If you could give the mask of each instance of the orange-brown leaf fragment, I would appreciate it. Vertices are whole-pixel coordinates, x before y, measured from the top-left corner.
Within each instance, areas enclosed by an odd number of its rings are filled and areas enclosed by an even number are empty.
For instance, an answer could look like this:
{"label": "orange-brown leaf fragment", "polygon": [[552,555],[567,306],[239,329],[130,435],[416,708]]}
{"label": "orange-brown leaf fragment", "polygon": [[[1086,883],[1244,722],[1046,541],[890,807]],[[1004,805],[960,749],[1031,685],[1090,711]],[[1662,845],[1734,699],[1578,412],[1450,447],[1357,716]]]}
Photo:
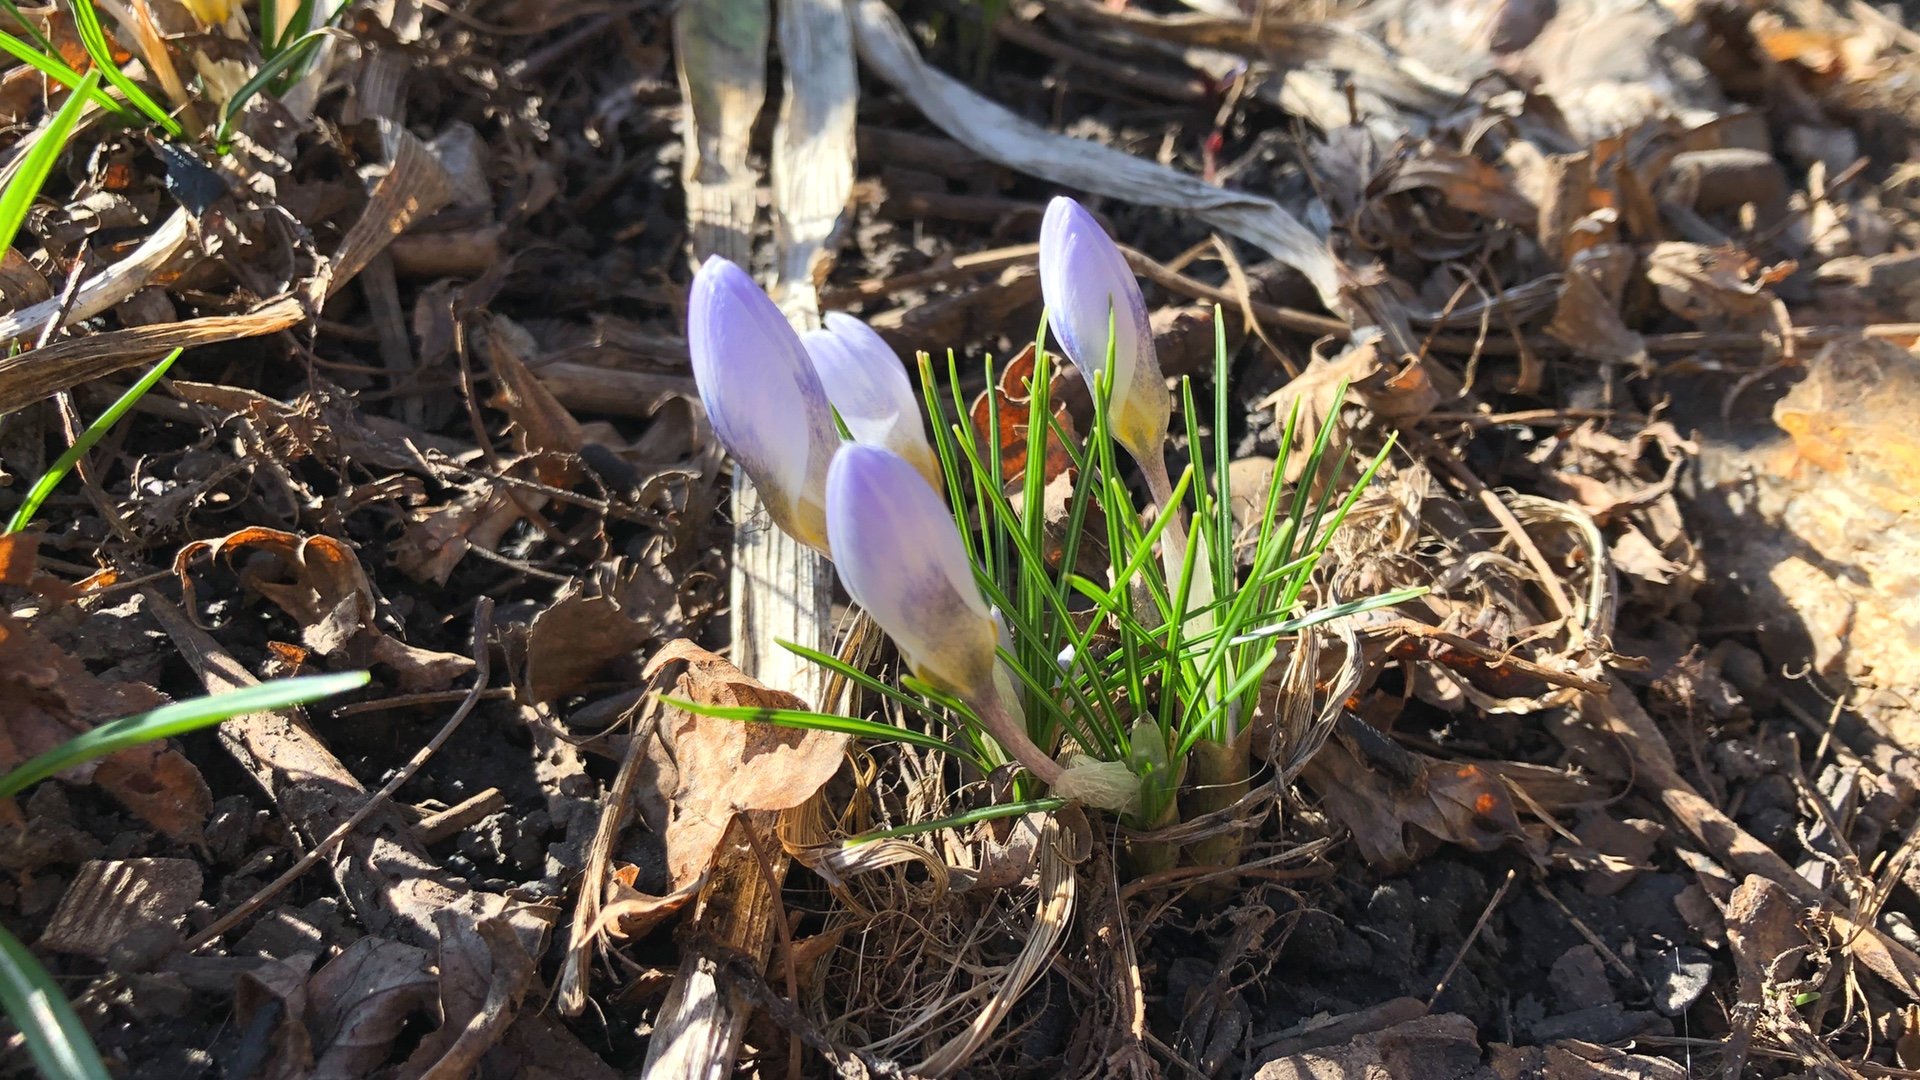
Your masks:
{"label": "orange-brown leaf fragment", "polygon": [[[970,407],[970,419],[977,438],[987,445],[999,447],[1002,481],[1011,483],[1025,474],[1030,433],[1031,391],[1036,369],[1035,348],[1029,345],[1001,370],[996,386],[978,395]],[[1071,461],[1057,433],[1047,433],[1044,479],[1050,482],[1068,469]],[[1066,407],[1057,403],[1060,397],[1058,376],[1048,389],[1055,419],[1067,430],[1072,430]]]}
{"label": "orange-brown leaf fragment", "polygon": [[[0,696],[9,706],[0,710],[0,769],[9,768],[100,724],[165,704],[165,698],[147,684],[133,681],[110,682],[96,677],[77,659],[13,619],[0,614]],[[210,790],[196,767],[167,743],[149,743],[72,770],[63,777],[74,782],[92,782],[170,839],[197,844],[213,804]]]}

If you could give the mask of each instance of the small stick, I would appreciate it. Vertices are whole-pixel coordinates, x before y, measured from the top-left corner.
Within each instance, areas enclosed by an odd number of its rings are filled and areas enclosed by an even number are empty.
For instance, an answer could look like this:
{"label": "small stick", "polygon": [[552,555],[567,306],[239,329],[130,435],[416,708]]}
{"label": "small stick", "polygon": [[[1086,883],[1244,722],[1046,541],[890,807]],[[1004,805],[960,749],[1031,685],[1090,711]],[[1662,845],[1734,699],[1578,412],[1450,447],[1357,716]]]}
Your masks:
{"label": "small stick", "polygon": [[1427,1012],[1431,1012],[1434,1004],[1447,986],[1468,952],[1483,931],[1491,916],[1504,897],[1515,880],[1516,871],[1510,869],[1505,879],[1490,899],[1473,928],[1456,953],[1451,963],[1433,989],[1426,1003]]}
{"label": "small stick", "polygon": [[431,845],[447,838],[486,817],[506,808],[507,801],[500,789],[491,787],[445,810],[430,814],[416,824],[414,830],[416,837],[422,845]]}
{"label": "small stick", "polygon": [[191,953],[213,942],[261,909],[268,902],[318,863],[325,853],[353,832],[418,771],[460,726],[482,697],[490,676],[490,643],[493,603],[490,597],[482,596],[475,601],[473,625],[474,656],[476,664],[475,681],[466,698],[436,735],[404,765],[387,784],[367,798],[353,814],[307,852],[280,876],[259,890],[227,915],[217,920],[187,942],[184,950]]}
{"label": "small stick", "polygon": [[1644,978],[1626,963],[1589,927],[1572,912],[1546,885],[1536,882],[1536,892],[1559,909],[1578,933],[1617,971],[1643,989],[1650,989]]}

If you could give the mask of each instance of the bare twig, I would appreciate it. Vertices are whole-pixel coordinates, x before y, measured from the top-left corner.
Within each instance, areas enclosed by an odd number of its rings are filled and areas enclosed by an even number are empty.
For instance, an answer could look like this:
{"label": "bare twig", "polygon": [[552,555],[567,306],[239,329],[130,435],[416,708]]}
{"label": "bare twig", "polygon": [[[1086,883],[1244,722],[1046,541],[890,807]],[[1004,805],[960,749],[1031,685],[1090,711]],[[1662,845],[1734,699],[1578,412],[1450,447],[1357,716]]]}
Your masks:
{"label": "bare twig", "polygon": [[461,704],[438,732],[379,790],[366,798],[360,808],[308,851],[276,879],[261,888],[239,906],[198,933],[185,944],[189,952],[205,947],[259,911],[264,905],[316,865],[335,846],[365,822],[377,810],[387,805],[392,797],[443,746],[480,701],[490,676],[492,598],[483,596],[475,601],[473,624],[473,653],[476,667],[474,683]]}

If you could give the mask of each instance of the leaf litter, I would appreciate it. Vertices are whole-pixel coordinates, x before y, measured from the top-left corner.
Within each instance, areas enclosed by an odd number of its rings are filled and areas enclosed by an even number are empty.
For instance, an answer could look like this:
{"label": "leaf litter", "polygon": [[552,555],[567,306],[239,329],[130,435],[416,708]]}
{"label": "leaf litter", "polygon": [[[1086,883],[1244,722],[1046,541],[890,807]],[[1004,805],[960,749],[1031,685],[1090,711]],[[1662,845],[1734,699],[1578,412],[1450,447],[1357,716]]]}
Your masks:
{"label": "leaf litter", "polygon": [[[1866,5],[1582,3],[1108,4],[852,4],[731,5],[737,40],[690,45],[667,10],[539,9],[506,0],[451,11],[386,4],[357,10],[288,94],[249,101],[218,189],[182,202],[177,153],[113,124],[83,128],[7,257],[0,369],[0,510],[11,505],[133,370],[182,345],[190,351],[47,504],[33,532],[0,538],[0,755],[13,761],[126,712],[279,673],[372,666],[375,690],[108,758],[0,807],[0,919],[55,967],[110,1059],[129,1076],[602,1075],[638,1069],[693,957],[747,1003],[742,1072],[959,1075],[1484,1076],[1882,1075],[1917,1066],[1915,609],[1914,400],[1914,36],[1899,16]],[[906,353],[1017,356],[1040,319],[1029,237],[1040,205],[1063,187],[1093,202],[1136,258],[1168,374],[1207,376],[1221,303],[1238,407],[1227,432],[1237,476],[1273,468],[1289,408],[1362,453],[1402,436],[1315,583],[1330,598],[1426,584],[1428,596],[1290,641],[1255,727],[1266,766],[1243,797],[1186,822],[1180,842],[1245,838],[1227,888],[1199,864],[1126,881],[1112,824],[1068,808],[842,847],[845,838],[986,807],[997,791],[921,752],[695,719],[658,700],[811,706],[725,655],[729,558],[724,465],[692,401],[682,329],[686,258],[723,250],[798,282],[790,306],[861,314]],[[206,116],[251,47],[234,18],[156,2],[122,43],[133,76]],[[0,101],[27,130],[47,122],[65,93],[17,66],[0,76]],[[1077,477],[1049,446],[1045,513],[1060,516]],[[765,182],[780,190],[774,243],[747,228]],[[833,78],[773,87],[767,52]],[[1086,430],[1086,388],[1060,380],[1061,422]],[[310,873],[274,880],[364,810]],[[69,20],[29,11],[78,67]],[[993,431],[1017,476],[1026,432]],[[688,121],[713,138],[694,155],[674,135]],[[1018,377],[970,399],[1020,401]],[[392,797],[367,801],[431,743]],[[855,630],[847,654],[891,663]],[[898,719],[858,692],[854,714]]]}

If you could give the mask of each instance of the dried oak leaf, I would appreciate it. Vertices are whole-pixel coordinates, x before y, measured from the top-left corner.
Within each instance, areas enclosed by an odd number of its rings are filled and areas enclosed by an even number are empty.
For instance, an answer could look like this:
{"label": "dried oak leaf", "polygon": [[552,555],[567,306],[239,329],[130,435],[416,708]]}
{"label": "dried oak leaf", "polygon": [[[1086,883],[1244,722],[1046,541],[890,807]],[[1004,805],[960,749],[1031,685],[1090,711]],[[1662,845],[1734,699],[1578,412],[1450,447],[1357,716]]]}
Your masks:
{"label": "dried oak leaf", "polygon": [[[0,769],[7,769],[98,725],[165,704],[166,699],[149,685],[132,681],[107,682],[93,675],[79,660],[9,617],[0,614],[0,698],[8,703],[0,712]],[[209,787],[195,766],[167,743],[157,742],[131,748],[62,774],[71,781],[94,783],[157,830],[175,841],[199,843],[213,803]]]}
{"label": "dried oak leaf", "polygon": [[312,976],[308,984],[308,1023],[317,1051],[311,1080],[350,1080],[371,1075],[387,1061],[391,1046],[412,1016],[431,1012],[436,1000],[436,982],[430,956],[422,949],[389,939],[370,936],[355,941]]}
{"label": "dried oak leaf", "polygon": [[[788,810],[808,800],[839,769],[849,737],[843,734],[789,728],[703,716],[675,709],[664,712],[661,730],[677,780],[669,797],[670,809],[665,832],[670,878],[677,889],[703,875],[736,812]],[[650,677],[674,662],[686,664],[674,691],[681,698],[701,704],[779,709],[807,709],[807,704],[793,694],[767,688],[719,656],[682,639],[668,644],[648,662],[643,674]]]}
{"label": "dried oak leaf", "polygon": [[1308,763],[1301,776],[1320,796],[1326,809],[1350,830],[1364,858],[1371,864],[1388,868],[1405,868],[1416,858],[1406,834],[1409,826],[1438,839],[1479,851],[1491,851],[1522,832],[1507,789],[1496,773],[1471,763],[1450,762],[1417,754],[1408,755],[1419,772],[1403,784],[1368,766],[1343,739],[1331,739]]}
{"label": "dried oak leaf", "polygon": [[383,633],[376,624],[373,590],[355,554],[341,542],[325,535],[306,536],[263,527],[249,527],[215,540],[194,541],[182,547],[173,564],[189,606],[193,603],[193,583],[188,571],[193,560],[203,554],[216,558],[245,548],[268,558],[250,562],[239,574],[246,585],[275,604],[301,625],[302,644],[323,656],[336,657],[351,665],[379,664],[393,671],[401,688],[412,692],[442,689],[474,668],[470,657],[413,647]]}
{"label": "dried oak leaf", "polygon": [[[1036,367],[1034,347],[1030,344],[1001,370],[996,386],[980,393],[970,406],[969,415],[976,436],[985,444],[999,446],[1002,481],[1010,483],[1024,476],[1030,437],[1031,393]],[[1043,478],[1049,483],[1067,471],[1071,461],[1057,433],[1048,431]],[[1072,432],[1072,423],[1062,399],[1060,375],[1053,374],[1049,386],[1049,400],[1056,420],[1065,431]]]}
{"label": "dried oak leaf", "polygon": [[575,581],[551,605],[534,616],[526,631],[525,685],[531,702],[547,703],[579,689],[609,663],[642,647],[652,635],[646,624],[612,595],[588,595],[586,587]]}

